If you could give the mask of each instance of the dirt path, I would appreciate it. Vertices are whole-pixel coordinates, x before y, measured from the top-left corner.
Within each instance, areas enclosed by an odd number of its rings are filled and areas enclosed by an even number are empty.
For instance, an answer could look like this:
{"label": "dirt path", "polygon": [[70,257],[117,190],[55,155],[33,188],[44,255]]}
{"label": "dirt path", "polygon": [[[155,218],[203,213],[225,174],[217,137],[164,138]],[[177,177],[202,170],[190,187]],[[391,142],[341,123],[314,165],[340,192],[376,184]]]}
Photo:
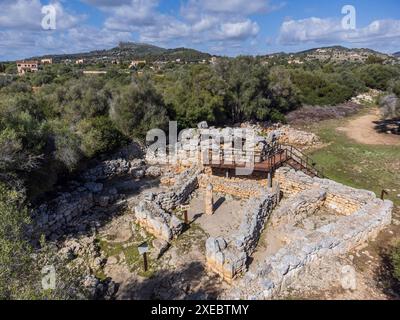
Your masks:
{"label": "dirt path", "polygon": [[354,119],[348,122],[348,124],[344,127],[337,128],[338,131],[345,132],[348,137],[358,142],[363,144],[374,145],[396,145],[400,146],[400,136],[398,136],[391,134],[378,133],[374,128],[375,126],[374,121],[380,121],[379,110],[375,109],[368,114]]}

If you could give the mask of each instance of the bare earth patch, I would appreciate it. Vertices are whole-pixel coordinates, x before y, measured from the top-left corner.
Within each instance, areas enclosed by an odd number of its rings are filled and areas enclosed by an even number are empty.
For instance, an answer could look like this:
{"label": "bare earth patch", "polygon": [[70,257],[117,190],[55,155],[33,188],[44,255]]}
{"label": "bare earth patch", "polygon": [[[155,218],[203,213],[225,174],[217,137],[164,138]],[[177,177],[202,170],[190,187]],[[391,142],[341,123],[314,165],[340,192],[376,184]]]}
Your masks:
{"label": "bare earth patch", "polygon": [[337,128],[338,131],[345,132],[348,137],[358,142],[363,144],[374,145],[400,145],[400,136],[398,136],[391,134],[380,133],[375,130],[375,121],[380,121],[379,112],[376,108],[369,113],[369,114],[350,120],[346,126]]}

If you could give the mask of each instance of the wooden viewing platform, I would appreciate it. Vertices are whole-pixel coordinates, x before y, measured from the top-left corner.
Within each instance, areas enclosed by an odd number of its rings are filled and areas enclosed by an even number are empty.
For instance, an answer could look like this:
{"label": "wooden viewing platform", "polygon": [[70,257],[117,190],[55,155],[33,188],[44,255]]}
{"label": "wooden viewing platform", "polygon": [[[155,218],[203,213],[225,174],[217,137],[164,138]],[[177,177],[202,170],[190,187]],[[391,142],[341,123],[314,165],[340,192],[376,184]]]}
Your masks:
{"label": "wooden viewing platform", "polygon": [[253,152],[254,160],[252,164],[249,160],[236,160],[234,156],[245,152],[237,150],[229,150],[225,159],[223,150],[222,149],[217,157],[219,161],[216,161],[215,156],[210,150],[209,155],[209,159],[208,163],[204,163],[204,166],[221,169],[251,169],[255,172],[260,172],[267,173],[272,172],[284,165],[288,165],[296,170],[300,170],[311,176],[323,178],[325,177],[322,170],[316,168],[316,163],[310,158],[295,147],[289,146],[278,145],[265,154],[261,154],[260,152]]}

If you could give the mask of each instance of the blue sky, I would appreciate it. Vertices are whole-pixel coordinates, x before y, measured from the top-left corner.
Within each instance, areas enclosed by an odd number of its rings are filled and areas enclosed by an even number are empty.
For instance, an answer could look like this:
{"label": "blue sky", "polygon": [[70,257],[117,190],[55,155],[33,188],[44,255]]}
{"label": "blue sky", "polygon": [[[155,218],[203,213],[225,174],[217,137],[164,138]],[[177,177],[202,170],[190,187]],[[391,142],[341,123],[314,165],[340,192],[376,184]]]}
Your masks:
{"label": "blue sky", "polygon": [[[119,41],[129,41],[144,42],[171,48],[181,46],[189,47],[219,55],[262,54],[280,51],[292,52],[310,48],[337,44],[349,47],[367,47],[389,53],[400,51],[400,2],[396,0],[369,1],[365,0],[330,1],[316,0],[112,0],[0,0],[0,60],[16,59],[45,54],[80,52],[96,49],[110,48],[117,45]],[[56,13],[56,30],[46,30],[40,26],[44,15],[41,11],[42,6],[52,4]],[[342,7],[350,4],[356,9],[356,29],[347,30],[342,27]]]}

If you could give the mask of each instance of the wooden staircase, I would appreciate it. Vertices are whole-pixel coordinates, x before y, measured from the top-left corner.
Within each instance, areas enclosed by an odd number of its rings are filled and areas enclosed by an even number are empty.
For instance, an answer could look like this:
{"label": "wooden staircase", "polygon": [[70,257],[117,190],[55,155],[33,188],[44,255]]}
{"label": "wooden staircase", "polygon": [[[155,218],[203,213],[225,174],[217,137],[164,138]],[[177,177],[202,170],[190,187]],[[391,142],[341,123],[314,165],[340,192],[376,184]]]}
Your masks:
{"label": "wooden staircase", "polygon": [[280,149],[284,150],[287,156],[287,161],[284,163],[296,170],[300,170],[309,175],[313,177],[326,178],[323,169],[317,166],[316,162],[297,148],[292,146],[280,145]]}
{"label": "wooden staircase", "polygon": [[[273,172],[283,166],[287,165],[296,170],[299,170],[313,177],[325,178],[325,176],[322,169],[318,168],[315,162],[310,157],[306,155],[300,150],[292,146],[277,144],[267,150],[263,154],[255,153],[254,167],[254,171],[259,172]],[[244,168],[246,165],[246,161],[239,161],[232,159],[229,161],[226,160],[224,151],[221,151],[217,156],[218,160],[216,163],[212,161],[204,165],[214,168],[227,169],[231,169]],[[209,154],[209,159],[214,159],[211,151]],[[230,152],[234,151],[236,154],[237,150],[229,150]]]}

